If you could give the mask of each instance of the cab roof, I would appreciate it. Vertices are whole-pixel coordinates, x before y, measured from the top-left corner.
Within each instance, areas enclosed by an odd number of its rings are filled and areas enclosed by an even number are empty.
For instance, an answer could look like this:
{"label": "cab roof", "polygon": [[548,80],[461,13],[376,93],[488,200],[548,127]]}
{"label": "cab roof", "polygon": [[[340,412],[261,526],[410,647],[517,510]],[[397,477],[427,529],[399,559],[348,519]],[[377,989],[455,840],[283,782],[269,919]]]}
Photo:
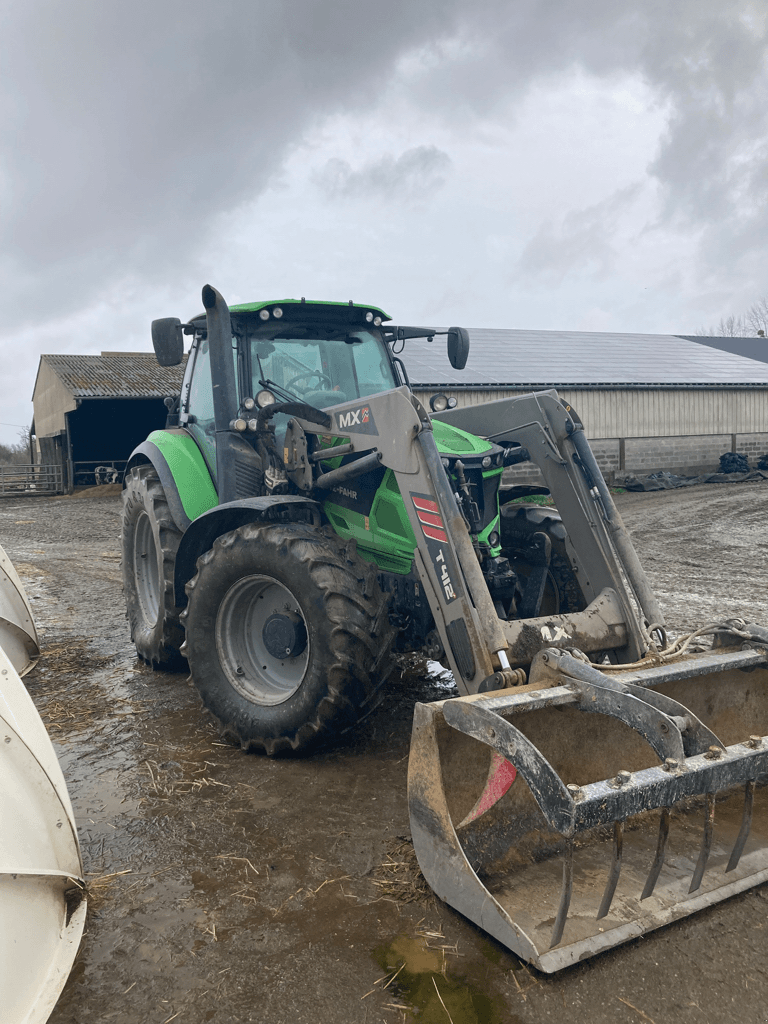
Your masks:
{"label": "cab roof", "polygon": [[[272,320],[274,309],[282,310],[282,316],[278,318],[285,322],[295,322],[311,320],[317,320],[324,323],[339,323],[357,325],[363,327],[372,322],[373,317],[380,317],[382,322],[391,320],[391,317],[378,307],[354,302],[335,302],[319,300],[308,300],[302,298],[298,300],[290,299],[259,301],[233,305],[229,307],[231,314],[259,314],[264,310],[270,315],[263,320]],[[199,314],[194,320],[204,319],[205,314]],[[365,319],[368,313],[372,314],[370,320]]]}
{"label": "cab roof", "polygon": [[378,307],[369,304],[355,303],[351,300],[347,302],[337,302],[322,300],[306,300],[303,296],[300,300],[293,299],[271,300],[247,303],[230,306],[230,312],[257,312],[264,308],[277,306],[284,308],[290,306],[299,306],[302,312],[308,312],[314,307],[321,307],[325,309],[332,307],[338,310],[351,310],[366,312],[370,310],[375,315],[380,315],[383,320],[391,320],[391,317]]}

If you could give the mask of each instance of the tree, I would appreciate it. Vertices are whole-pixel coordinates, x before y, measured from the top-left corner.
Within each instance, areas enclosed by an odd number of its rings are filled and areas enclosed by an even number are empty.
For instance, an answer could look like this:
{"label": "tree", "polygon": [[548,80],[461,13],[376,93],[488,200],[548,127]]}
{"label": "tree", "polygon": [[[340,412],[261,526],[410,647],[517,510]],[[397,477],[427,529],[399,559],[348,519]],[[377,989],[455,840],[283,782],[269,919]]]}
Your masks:
{"label": "tree", "polygon": [[18,443],[7,445],[0,443],[0,465],[16,465],[29,464],[31,460],[30,447],[30,432],[29,428],[22,428],[18,435],[19,439]]}
{"label": "tree", "polygon": [[745,316],[745,318],[751,329],[754,335],[768,336],[768,298],[763,297],[749,309]]}
{"label": "tree", "polygon": [[768,336],[768,297],[763,297],[751,306],[747,312],[736,316],[732,315],[721,319],[716,327],[701,327],[696,332],[696,336],[713,337],[745,337]]}

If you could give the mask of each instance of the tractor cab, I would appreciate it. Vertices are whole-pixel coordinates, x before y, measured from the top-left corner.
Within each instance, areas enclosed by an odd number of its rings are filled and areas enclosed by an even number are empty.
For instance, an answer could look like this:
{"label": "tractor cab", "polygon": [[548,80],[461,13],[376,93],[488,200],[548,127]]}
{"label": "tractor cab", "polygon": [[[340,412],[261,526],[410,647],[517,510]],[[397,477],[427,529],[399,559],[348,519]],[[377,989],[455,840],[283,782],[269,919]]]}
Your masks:
{"label": "tractor cab", "polygon": [[[408,379],[400,361],[393,357],[381,325],[389,317],[379,308],[327,302],[307,302],[303,299],[238,305],[231,308],[232,356],[238,397],[232,404],[232,415],[239,410],[247,417],[256,400],[260,406],[273,402],[298,401],[323,409],[401,386]],[[196,438],[214,475],[216,470],[215,422],[210,349],[204,314],[183,326],[184,332],[195,335],[183,385],[179,420]],[[276,416],[274,424],[278,436],[283,436],[288,417]]]}

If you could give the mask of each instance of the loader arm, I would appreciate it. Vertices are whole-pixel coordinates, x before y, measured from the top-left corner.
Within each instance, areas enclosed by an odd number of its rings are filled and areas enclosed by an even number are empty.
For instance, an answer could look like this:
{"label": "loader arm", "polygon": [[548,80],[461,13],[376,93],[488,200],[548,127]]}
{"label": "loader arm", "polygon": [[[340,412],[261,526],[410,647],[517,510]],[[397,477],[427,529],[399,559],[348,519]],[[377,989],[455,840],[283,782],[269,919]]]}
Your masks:
{"label": "loader arm", "polygon": [[[583,612],[508,622],[499,618],[485,582],[469,532],[436,446],[429,415],[406,387],[330,408],[331,434],[348,439],[349,450],[362,457],[340,469],[314,477],[315,489],[328,493],[376,463],[393,470],[416,538],[415,564],[459,689],[467,694],[495,689],[524,680],[511,666],[529,664],[538,651],[559,642],[588,651],[616,648],[622,661],[630,661],[644,653],[645,645],[632,603],[595,503],[566,443],[567,411],[554,397],[544,396],[548,404],[511,406],[515,419],[508,430],[545,449],[544,461],[552,464],[556,485],[572,513],[579,555],[574,557],[592,601]],[[296,417],[285,438],[286,470],[297,486],[308,485],[306,435],[320,432],[317,424]],[[564,436],[561,440],[550,422],[550,416]]]}
{"label": "loader arm", "polygon": [[[566,546],[584,594],[593,600],[606,590],[614,591],[627,632],[626,646],[615,651],[620,662],[633,662],[648,649],[642,626],[664,625],[663,615],[589,445],[580,419],[571,407],[560,400],[554,389],[437,413],[435,418],[503,445],[519,444],[542,474],[567,531]],[[507,623],[505,630],[513,650],[518,647],[523,628],[522,623]],[[583,651],[596,649],[577,642]]]}
{"label": "loader arm", "polygon": [[[454,498],[434,440],[429,416],[406,386],[356,401],[342,404],[327,410],[333,421],[329,433],[347,439],[350,451],[363,456],[358,461],[315,477],[315,489],[326,494],[374,464],[389,468],[394,472],[417,543],[414,560],[454,675],[463,693],[473,693],[507,664],[504,654],[507,643],[482,574],[465,523]],[[307,484],[305,436],[319,431],[318,425],[297,417],[290,423],[285,443],[286,471],[299,486]]]}

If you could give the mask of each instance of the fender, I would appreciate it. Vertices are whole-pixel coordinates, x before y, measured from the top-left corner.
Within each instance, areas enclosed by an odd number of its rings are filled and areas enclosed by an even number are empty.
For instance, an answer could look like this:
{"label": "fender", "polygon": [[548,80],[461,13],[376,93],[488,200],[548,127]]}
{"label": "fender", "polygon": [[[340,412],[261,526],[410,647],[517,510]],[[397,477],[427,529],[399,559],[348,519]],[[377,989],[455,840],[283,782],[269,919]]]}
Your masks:
{"label": "fender", "polygon": [[182,608],[188,604],[184,585],[195,575],[197,559],[212,546],[216,538],[248,523],[259,521],[286,522],[306,522],[309,518],[318,528],[320,524],[320,502],[299,495],[274,495],[239,499],[211,508],[193,521],[182,537],[176,557],[174,582],[176,607]]}
{"label": "fender", "polygon": [[194,520],[218,504],[218,496],[210,473],[200,450],[192,436],[183,427],[152,431],[147,440],[133,451],[126,467],[126,478],[132,466],[149,463],[155,468],[162,484],[173,520],[181,531],[185,532]]}

